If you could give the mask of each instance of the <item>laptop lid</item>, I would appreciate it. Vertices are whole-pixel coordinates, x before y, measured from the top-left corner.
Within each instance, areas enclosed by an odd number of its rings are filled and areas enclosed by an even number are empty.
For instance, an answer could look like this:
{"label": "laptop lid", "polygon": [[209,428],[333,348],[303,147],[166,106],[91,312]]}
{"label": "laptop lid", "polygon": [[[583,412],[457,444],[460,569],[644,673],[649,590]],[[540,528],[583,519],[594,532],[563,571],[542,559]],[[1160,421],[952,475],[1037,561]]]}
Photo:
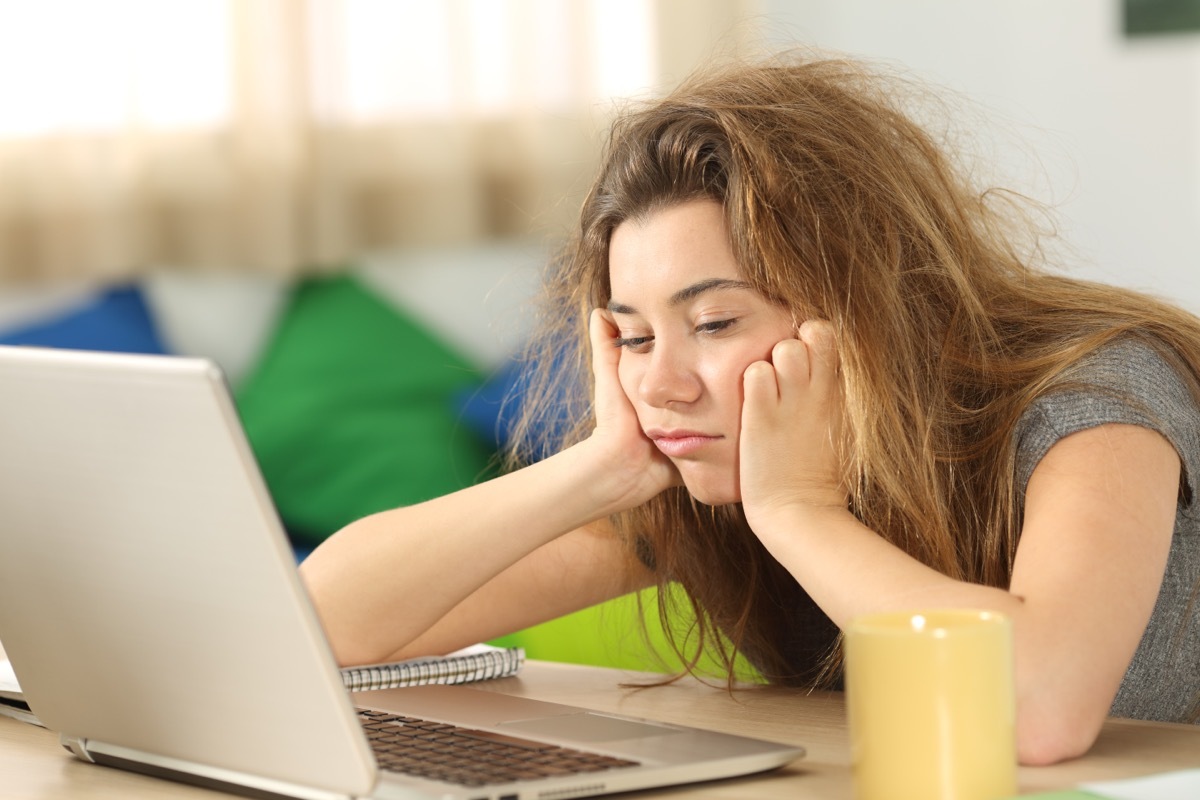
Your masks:
{"label": "laptop lid", "polygon": [[375,764],[294,567],[294,560],[218,370],[206,360],[0,347],[0,623],[0,634],[29,703],[47,727],[64,736],[213,767],[222,775],[239,773],[344,795],[369,795],[376,780]]}
{"label": "laptop lid", "polygon": [[[218,368],[204,359],[0,347],[0,626],[0,636],[33,711],[81,758],[181,779],[296,797],[435,796],[450,797],[527,796],[520,786],[500,786],[496,792],[460,789],[379,771],[295,567],[295,562]],[[641,764],[601,778],[545,780],[528,796],[564,798],[734,776],[775,768],[803,754],[802,748],[616,716],[465,687],[432,686],[356,694],[360,705],[534,740],[632,758]]]}

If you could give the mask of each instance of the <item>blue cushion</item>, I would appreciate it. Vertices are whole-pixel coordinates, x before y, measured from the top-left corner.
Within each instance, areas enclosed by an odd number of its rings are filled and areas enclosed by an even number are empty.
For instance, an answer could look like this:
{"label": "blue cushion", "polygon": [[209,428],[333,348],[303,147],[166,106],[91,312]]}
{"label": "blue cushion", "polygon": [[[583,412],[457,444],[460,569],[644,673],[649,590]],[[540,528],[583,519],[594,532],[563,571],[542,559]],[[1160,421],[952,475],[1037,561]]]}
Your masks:
{"label": "blue cushion", "polygon": [[509,440],[517,411],[522,399],[524,370],[518,362],[512,361],[493,374],[482,386],[458,393],[455,399],[462,420],[478,435],[498,450],[503,448]]}
{"label": "blue cushion", "polygon": [[162,354],[167,352],[140,289],[134,285],[122,285],[107,289],[86,305],[30,325],[0,333],[0,344],[21,345],[104,351]]}
{"label": "blue cushion", "polygon": [[[513,358],[490,376],[480,387],[460,392],[455,399],[460,418],[471,430],[498,450],[504,449],[510,442],[515,424],[520,415],[530,379],[536,367],[536,363]],[[544,458],[554,452],[554,443],[559,441],[570,425],[564,405],[560,404],[542,422],[542,428],[532,436],[533,452]],[[562,358],[562,353],[548,356],[556,361]]]}

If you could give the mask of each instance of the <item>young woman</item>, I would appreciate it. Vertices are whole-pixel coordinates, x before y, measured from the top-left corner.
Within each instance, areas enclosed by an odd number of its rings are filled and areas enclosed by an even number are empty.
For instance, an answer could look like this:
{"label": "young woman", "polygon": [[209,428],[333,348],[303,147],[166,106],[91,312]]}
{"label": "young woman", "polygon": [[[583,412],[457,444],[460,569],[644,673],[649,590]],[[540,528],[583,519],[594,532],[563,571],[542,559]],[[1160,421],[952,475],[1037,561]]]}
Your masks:
{"label": "young woman", "polygon": [[543,327],[530,352],[542,370],[527,399],[522,467],[450,496],[368,517],[337,533],[301,567],[340,661],[367,662],[452,650],[654,584],[682,584],[704,634],[691,645],[714,648],[727,665],[739,651],[771,682],[834,686],[840,680],[839,629],[863,612],[941,607],[989,608],[1009,614],[1014,624],[1020,756],[1025,763],[1049,763],[1086,752],[1107,714],[1195,722],[1200,698],[1200,519],[1193,501],[1200,460],[1200,321],[1180,310],[1134,293],[1057,276],[1039,266],[1037,242],[1008,195],[972,186],[945,149],[907,116],[893,84],[842,60],[779,60],[715,71],[618,120],[573,241],[548,279]]}

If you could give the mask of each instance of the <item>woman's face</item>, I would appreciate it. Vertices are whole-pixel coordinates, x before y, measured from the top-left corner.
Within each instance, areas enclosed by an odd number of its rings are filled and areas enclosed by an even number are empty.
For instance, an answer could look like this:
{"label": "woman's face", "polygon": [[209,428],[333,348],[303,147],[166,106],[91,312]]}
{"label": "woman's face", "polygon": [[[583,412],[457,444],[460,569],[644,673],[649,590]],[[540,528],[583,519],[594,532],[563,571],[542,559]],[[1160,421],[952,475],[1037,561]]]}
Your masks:
{"label": "woman's face", "polygon": [[688,490],[701,502],[714,505],[739,501],[738,446],[741,421],[743,372],[753,361],[768,360],[774,344],[795,334],[791,312],[768,301],[744,282],[730,246],[721,205],[708,199],[690,201],[655,212],[645,219],[624,221],[612,232],[608,270],[613,293],[609,306],[619,331],[621,351],[618,372],[621,386],[634,407],[643,431],[677,467]]}

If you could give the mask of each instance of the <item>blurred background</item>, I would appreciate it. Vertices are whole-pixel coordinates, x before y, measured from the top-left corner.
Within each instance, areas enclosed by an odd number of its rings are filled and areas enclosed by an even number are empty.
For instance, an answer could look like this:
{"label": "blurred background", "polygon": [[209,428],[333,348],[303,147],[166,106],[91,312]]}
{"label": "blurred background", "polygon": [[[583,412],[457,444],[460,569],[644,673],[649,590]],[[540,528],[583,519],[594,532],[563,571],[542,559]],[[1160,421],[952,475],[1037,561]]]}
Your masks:
{"label": "blurred background", "polygon": [[1200,312],[1200,0],[402,0],[0,0],[0,342],[207,356],[223,366],[281,515],[301,552],[360,514],[440,493],[486,476],[505,431],[499,400],[516,385],[513,357],[529,321],[531,296],[547,255],[571,226],[611,115],[624,103],[658,95],[709,59],[800,46],[850,53],[907,71],[961,100],[968,133],[997,181],[1051,205],[1064,241],[1061,270],[1157,293]]}
{"label": "blurred background", "polygon": [[[827,48],[894,63],[968,98],[988,115],[980,131],[1006,182],[1057,207],[1064,236],[1077,249],[1070,269],[1160,292],[1200,310],[1200,89],[1200,33],[1196,0],[989,0],[967,4],[950,0],[282,0],[0,0],[0,326],[11,327],[109,285],[138,282],[161,306],[163,332],[177,349],[216,356],[237,380],[254,358],[250,337],[267,335],[278,291],[300,276],[375,267],[409,273],[391,289],[417,305],[458,307],[445,332],[493,366],[521,331],[514,313],[536,260],[571,223],[608,119],[623,99],[654,96],[711,58],[792,46]],[[211,314],[224,317],[210,332],[198,322]]]}
{"label": "blurred background", "polygon": [[[1152,291],[1200,312],[1200,1],[1187,0],[653,0],[0,0],[0,341],[203,355],[220,362],[239,393],[272,366],[278,348],[296,360],[319,341],[337,364],[339,346],[361,356],[372,340],[356,341],[331,293],[365,291],[458,359],[455,368],[481,382],[508,367],[527,323],[529,298],[547,255],[571,227],[614,109],[659,94],[708,60],[792,47],[819,48],[884,62],[962,98],[961,125],[999,181],[1053,206],[1068,252],[1062,270]],[[279,393],[272,388],[259,403],[269,408]],[[384,323],[374,344],[387,349]],[[306,323],[317,312],[336,318]]]}
{"label": "blurred background", "polygon": [[1053,205],[1072,253],[1064,268],[1162,293],[1200,311],[1200,123],[1200,12],[1196,0],[988,0],[963,4],[951,0],[318,0],[0,0],[0,331],[38,318],[113,285],[136,284],[151,297],[172,349],[215,356],[238,381],[255,359],[254,337],[268,335],[284,289],[303,276],[361,270],[405,276],[387,289],[486,367],[497,365],[520,335],[521,300],[543,254],[571,225],[609,117],[624,99],[655,96],[710,58],[797,45],[831,49],[888,62],[959,94],[983,112],[977,132],[1003,181]]}

